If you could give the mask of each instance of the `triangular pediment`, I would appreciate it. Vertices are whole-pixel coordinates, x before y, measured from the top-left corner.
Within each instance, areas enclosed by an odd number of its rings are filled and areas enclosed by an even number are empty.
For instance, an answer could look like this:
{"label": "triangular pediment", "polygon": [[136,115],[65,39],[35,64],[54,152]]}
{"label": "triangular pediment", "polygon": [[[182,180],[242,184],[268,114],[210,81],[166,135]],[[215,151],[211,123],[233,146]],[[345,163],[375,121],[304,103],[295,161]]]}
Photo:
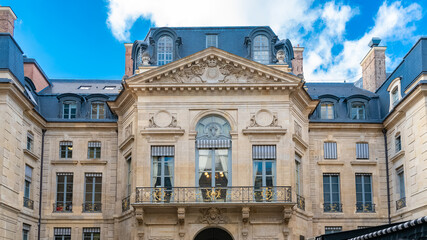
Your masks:
{"label": "triangular pediment", "polygon": [[197,85],[228,84],[278,84],[283,85],[296,86],[301,83],[301,78],[289,73],[281,71],[272,67],[249,60],[214,47],[211,47],[204,50],[162,66],[134,75],[125,81],[128,86],[136,87],[167,84],[168,85],[193,84]]}

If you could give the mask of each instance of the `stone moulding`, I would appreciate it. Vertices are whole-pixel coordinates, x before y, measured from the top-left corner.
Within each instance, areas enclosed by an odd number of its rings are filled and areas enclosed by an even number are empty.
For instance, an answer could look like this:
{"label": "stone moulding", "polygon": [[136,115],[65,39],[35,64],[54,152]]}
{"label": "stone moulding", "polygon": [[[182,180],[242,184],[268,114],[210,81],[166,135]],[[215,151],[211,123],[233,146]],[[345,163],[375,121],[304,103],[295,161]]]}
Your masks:
{"label": "stone moulding", "polygon": [[134,139],[134,135],[133,134],[129,136],[124,140],[123,141],[119,146],[119,149],[122,151],[129,145],[132,143],[133,143]]}
{"label": "stone moulding", "polygon": [[395,155],[390,158],[390,161],[394,163],[395,162],[399,159],[401,158],[405,155],[405,151],[403,150],[400,151],[395,154]]}
{"label": "stone moulding", "polygon": [[357,160],[355,161],[351,161],[350,164],[353,165],[377,165],[377,161],[363,160]]}
{"label": "stone moulding", "polygon": [[144,135],[183,135],[185,132],[185,130],[180,128],[145,128],[145,129],[140,131],[141,134]]}
{"label": "stone moulding", "polygon": [[271,134],[282,135],[286,134],[287,130],[282,128],[274,127],[252,127],[254,128],[250,128],[244,129],[243,128],[242,133],[246,135],[255,134]]}
{"label": "stone moulding", "polygon": [[321,161],[318,161],[317,164],[320,165],[344,165],[344,162],[343,161],[333,160],[325,160]]}
{"label": "stone moulding", "polygon": [[292,137],[293,141],[303,147],[303,148],[305,151],[308,147],[308,143],[305,142],[299,135],[295,134],[293,134]]}
{"label": "stone moulding", "polygon": [[77,165],[78,163],[78,161],[76,160],[54,160],[50,162],[52,163],[51,164],[55,165],[59,165],[63,164],[66,165],[68,164],[73,165]]}
{"label": "stone moulding", "polygon": [[36,161],[40,159],[40,157],[32,152],[32,151],[25,149],[24,150],[24,154],[25,154],[31,158]]}
{"label": "stone moulding", "polygon": [[107,163],[107,161],[99,160],[80,160],[80,164],[85,165],[106,165]]}

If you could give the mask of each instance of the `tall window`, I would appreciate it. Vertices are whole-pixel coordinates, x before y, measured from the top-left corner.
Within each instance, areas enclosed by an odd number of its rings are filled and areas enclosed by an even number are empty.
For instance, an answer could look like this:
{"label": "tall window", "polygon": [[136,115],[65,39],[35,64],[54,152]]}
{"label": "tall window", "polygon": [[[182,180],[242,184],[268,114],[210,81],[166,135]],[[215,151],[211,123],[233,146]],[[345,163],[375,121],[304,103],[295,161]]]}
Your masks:
{"label": "tall window", "polygon": [[61,173],[57,173],[57,188],[56,201],[56,205],[54,211],[59,212],[71,212],[72,210],[73,187],[73,173],[65,172]]}
{"label": "tall window", "polygon": [[22,239],[24,240],[28,240],[29,238],[30,233],[31,225],[25,224],[24,222],[22,232]]}
{"label": "tall window", "polygon": [[33,209],[33,201],[29,198],[31,198],[31,192],[32,174],[33,168],[27,165],[25,165],[25,173],[24,192],[24,206],[28,208]]}
{"label": "tall window", "polygon": [[391,94],[392,100],[392,104],[393,106],[397,105],[397,104],[399,101],[398,87],[397,86],[392,90]]}
{"label": "tall window", "polygon": [[60,158],[71,159],[72,157],[73,144],[72,141],[61,141],[60,144]]}
{"label": "tall window", "polygon": [[331,173],[329,174],[323,174],[323,180],[324,202],[324,212],[342,212],[342,209],[340,199],[340,189],[339,174]]}
{"label": "tall window", "polygon": [[77,105],[75,101],[65,101],[63,104],[63,118],[66,119],[72,119],[76,118],[77,109]]}
{"label": "tall window", "polygon": [[337,159],[337,143],[335,142],[324,142],[324,159]]}
{"label": "tall window", "polygon": [[214,34],[207,34],[206,37],[206,48],[211,47],[218,47],[218,35]]}
{"label": "tall window", "polygon": [[151,151],[152,158],[153,162],[153,186],[157,188],[154,196],[156,201],[161,201],[168,202],[171,200],[173,183],[174,158],[174,146],[152,146]]}
{"label": "tall window", "polygon": [[370,174],[356,174],[356,212],[373,212],[375,211],[374,206],[372,200],[372,175]]}
{"label": "tall window", "polygon": [[405,184],[405,182],[404,171],[403,166],[397,169],[396,168],[397,180],[397,195],[399,199],[396,202],[396,208],[397,210],[406,206]]}
{"label": "tall window", "polygon": [[332,103],[322,103],[321,106],[321,119],[334,119],[334,104]]}
{"label": "tall window", "polygon": [[95,102],[91,104],[91,119],[104,119],[105,117],[105,104],[102,102]]}
{"label": "tall window", "polygon": [[352,103],[351,104],[351,119],[356,120],[364,120],[366,117],[365,108],[365,104],[361,102],[354,102]]}
{"label": "tall window", "polygon": [[100,228],[83,228],[83,240],[100,240]]}
{"label": "tall window", "polygon": [[296,180],[295,178],[296,184],[296,193],[301,196],[302,195],[301,186],[301,156],[300,156],[297,154],[295,154],[295,172]]}
{"label": "tall window", "polygon": [[85,189],[84,206],[83,211],[86,212],[101,212],[101,207],[102,185],[102,174],[100,173],[86,173],[85,176]]}
{"label": "tall window", "polygon": [[201,190],[203,201],[225,201],[227,192],[225,188],[231,184],[229,180],[230,158],[229,154],[231,146],[230,131],[230,125],[224,118],[212,115],[203,118],[198,123],[196,127],[197,135],[196,139],[197,157],[197,174],[198,178],[197,183]]}
{"label": "tall window", "polygon": [[401,151],[402,147],[401,149],[401,136],[399,133],[395,138],[395,151],[396,153],[400,151]]}
{"label": "tall window", "polygon": [[254,192],[256,201],[271,201],[273,197],[271,193],[273,188],[275,184],[275,177],[276,155],[276,146],[272,145],[260,145],[252,147],[252,153],[254,168]]}
{"label": "tall window", "polygon": [[167,36],[163,36],[158,39],[157,53],[158,66],[164,65],[168,63],[172,62],[173,58],[173,42],[171,37]]}
{"label": "tall window", "polygon": [[34,138],[33,134],[31,132],[27,132],[27,143],[26,148],[27,150],[31,151],[33,150]]}
{"label": "tall window", "polygon": [[253,49],[253,60],[260,63],[264,64],[268,64],[270,63],[269,56],[269,46],[268,39],[266,36],[262,35],[258,35],[254,38]]}
{"label": "tall window", "polygon": [[92,141],[88,142],[88,158],[91,159],[96,159],[101,157],[101,142],[97,141]]}
{"label": "tall window", "polygon": [[340,232],[342,231],[342,227],[340,226],[325,226],[325,234],[330,234]]}
{"label": "tall window", "polygon": [[356,143],[356,158],[359,159],[369,159],[369,144],[367,143],[359,142],[361,143]]}
{"label": "tall window", "polygon": [[54,240],[71,240],[71,228],[54,228]]}
{"label": "tall window", "polygon": [[130,156],[128,156],[126,160],[127,166],[127,196],[130,196],[132,191],[131,187],[132,183],[132,157]]}

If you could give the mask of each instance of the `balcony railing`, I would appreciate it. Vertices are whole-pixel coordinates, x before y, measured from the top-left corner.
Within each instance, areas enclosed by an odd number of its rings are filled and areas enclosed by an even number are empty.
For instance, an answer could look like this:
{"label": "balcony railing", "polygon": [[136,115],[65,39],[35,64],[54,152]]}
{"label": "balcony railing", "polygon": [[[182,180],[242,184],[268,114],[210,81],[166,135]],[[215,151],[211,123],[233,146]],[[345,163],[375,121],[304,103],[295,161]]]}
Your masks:
{"label": "balcony railing", "polygon": [[375,212],[375,204],[367,202],[363,203],[357,203],[356,206],[356,212],[359,213],[371,213]]}
{"label": "balcony railing", "polygon": [[58,202],[53,204],[53,212],[72,212],[72,202]]}
{"label": "balcony railing", "polygon": [[297,207],[303,210],[305,210],[305,198],[299,195],[297,195]]}
{"label": "balcony railing", "polygon": [[102,204],[100,203],[83,203],[82,206],[83,206],[82,211],[85,212],[101,212],[102,206]]}
{"label": "balcony railing", "polygon": [[24,197],[23,198],[23,206],[28,208],[30,209],[34,209],[34,201],[28,198]]}
{"label": "balcony railing", "polygon": [[123,199],[122,200],[122,212],[124,212],[130,209],[130,196],[127,197]]}
{"label": "balcony railing", "polygon": [[324,212],[334,213],[337,212],[342,212],[342,204],[340,203],[325,203],[323,204],[324,208]]}
{"label": "balcony railing", "polygon": [[404,197],[396,201],[396,210],[398,210],[404,207],[406,207],[406,197]]}
{"label": "balcony railing", "polygon": [[287,203],[292,203],[292,194],[290,186],[278,186],[274,187],[262,187],[258,188],[252,187],[179,187],[166,188],[146,187],[136,187],[136,203],[181,203],[179,204],[188,203],[253,203],[264,202]]}

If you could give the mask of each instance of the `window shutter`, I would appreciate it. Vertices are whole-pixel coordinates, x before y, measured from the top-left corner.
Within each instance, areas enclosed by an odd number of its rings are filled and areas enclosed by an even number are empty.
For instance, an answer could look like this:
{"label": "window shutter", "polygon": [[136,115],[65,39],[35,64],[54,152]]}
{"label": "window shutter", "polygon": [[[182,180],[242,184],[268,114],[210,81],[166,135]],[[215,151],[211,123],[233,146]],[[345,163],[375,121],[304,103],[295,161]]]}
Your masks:
{"label": "window shutter", "polygon": [[174,156],[174,146],[152,146],[151,150],[151,154],[153,157],[158,156]]}
{"label": "window shutter", "polygon": [[356,143],[356,158],[359,159],[369,159],[369,144],[367,143]]}
{"label": "window shutter", "polygon": [[252,151],[253,149],[252,155],[253,153],[253,159],[276,159],[276,146],[274,145],[259,145],[257,146],[253,146]]}
{"label": "window shutter", "polygon": [[231,140],[229,139],[198,139],[196,142],[197,149],[198,148],[230,148],[231,146]]}
{"label": "window shutter", "polygon": [[71,234],[71,228],[54,228],[54,235],[65,235],[70,236]]}
{"label": "window shutter", "polygon": [[327,159],[337,159],[337,143],[335,142],[325,142],[324,145],[324,158]]}

